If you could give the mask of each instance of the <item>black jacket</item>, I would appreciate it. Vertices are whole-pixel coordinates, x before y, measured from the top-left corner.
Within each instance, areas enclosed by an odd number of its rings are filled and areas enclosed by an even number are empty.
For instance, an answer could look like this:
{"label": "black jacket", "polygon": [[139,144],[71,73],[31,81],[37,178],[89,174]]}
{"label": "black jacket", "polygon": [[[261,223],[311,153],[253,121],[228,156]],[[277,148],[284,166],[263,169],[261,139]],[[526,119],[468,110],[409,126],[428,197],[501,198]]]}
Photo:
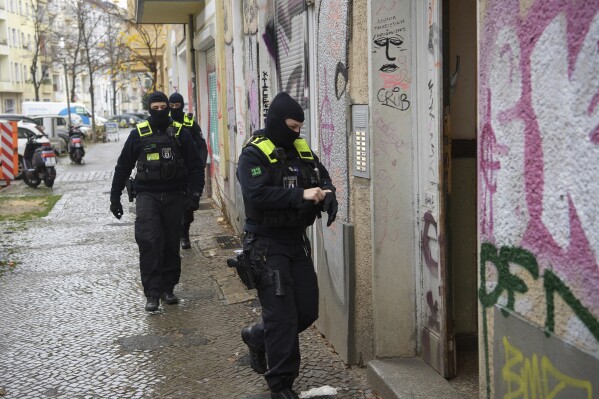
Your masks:
{"label": "black jacket", "polygon": [[[205,140],[201,129],[194,117],[192,126],[185,126],[190,133],[198,149],[201,159],[205,165],[207,161],[208,152],[207,145]],[[183,123],[183,119],[179,120],[172,118],[180,123]],[[192,115],[193,114],[187,114]]]}
{"label": "black jacket", "polygon": [[[192,193],[202,193],[205,184],[204,171],[205,166],[201,158],[198,150],[189,132],[186,128],[182,128],[179,135],[179,141],[187,172],[187,182],[173,182],[169,181],[153,182],[136,182],[136,188],[137,192],[151,191],[154,192],[166,192],[186,189],[186,185]],[[142,142],[137,127],[130,132],[116,164],[110,195],[111,201],[120,200],[125,184],[131,173],[142,150]],[[152,122],[151,118],[149,118],[150,125],[152,129],[153,134],[164,134]]]}
{"label": "black jacket", "polygon": [[[272,185],[269,172],[270,164],[263,153],[255,147],[248,145],[243,149],[238,161],[237,178],[241,187],[246,211],[246,215],[266,210],[284,210],[289,208],[304,209],[313,205],[311,201],[303,200],[303,192],[306,187],[301,187],[286,188],[281,185]],[[306,227],[298,228],[266,228],[257,221],[247,216],[243,230],[276,237],[296,234],[303,231]],[[314,153],[314,161],[319,171],[322,189],[327,188],[334,189],[328,172]],[[296,150],[292,149],[286,152],[287,158],[300,158]],[[254,134],[259,134],[263,131],[259,131]]]}

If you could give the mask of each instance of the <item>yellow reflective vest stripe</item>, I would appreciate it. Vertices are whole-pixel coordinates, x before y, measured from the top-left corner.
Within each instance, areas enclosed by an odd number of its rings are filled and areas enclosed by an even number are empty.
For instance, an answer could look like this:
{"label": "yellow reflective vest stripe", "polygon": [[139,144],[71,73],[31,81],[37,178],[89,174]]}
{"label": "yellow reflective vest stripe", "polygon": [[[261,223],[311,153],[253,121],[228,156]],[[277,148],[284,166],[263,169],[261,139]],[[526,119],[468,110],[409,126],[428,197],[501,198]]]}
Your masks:
{"label": "yellow reflective vest stripe", "polygon": [[[264,153],[271,163],[276,163],[277,161],[274,151],[276,147],[271,140],[264,136],[260,135],[261,136],[255,136],[249,141],[247,145],[251,145],[259,149],[263,153]],[[293,143],[301,159],[305,161],[310,161],[314,160],[313,154],[306,140],[302,138],[298,138]]]}
{"label": "yellow reflective vest stripe", "polygon": [[[141,137],[147,136],[153,134],[149,121],[146,120],[135,125],[140,136]],[[177,129],[175,136],[178,137],[181,130],[183,126],[184,125],[178,122],[174,121],[173,120],[172,125],[173,127],[174,125]]]}

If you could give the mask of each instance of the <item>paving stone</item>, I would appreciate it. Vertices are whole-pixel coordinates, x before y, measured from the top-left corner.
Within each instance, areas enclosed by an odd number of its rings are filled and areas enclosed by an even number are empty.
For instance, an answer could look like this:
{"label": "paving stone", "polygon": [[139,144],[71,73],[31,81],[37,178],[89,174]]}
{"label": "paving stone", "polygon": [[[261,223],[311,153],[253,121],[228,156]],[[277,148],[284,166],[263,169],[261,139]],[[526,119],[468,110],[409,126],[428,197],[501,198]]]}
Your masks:
{"label": "paving stone", "polygon": [[[181,300],[179,305],[165,306],[150,315],[144,311],[145,300],[139,279],[138,252],[133,233],[134,207],[123,198],[125,213],[121,220],[116,220],[109,211],[109,192],[113,170],[122,142],[90,145],[86,152],[86,165],[73,165],[61,157],[57,169],[58,176],[53,190],[42,187],[34,190],[17,181],[0,193],[10,196],[59,194],[63,196],[47,217],[28,222],[0,222],[0,233],[5,232],[0,243],[0,259],[18,262],[11,270],[0,274],[0,324],[0,368],[2,375],[0,394],[3,398],[148,398],[257,399],[270,398],[265,380],[250,369],[247,348],[240,339],[240,328],[260,320],[260,308],[254,291],[247,291],[224,261],[233,254],[233,249],[221,248],[214,237],[234,236],[234,232],[218,220],[221,216],[210,200],[204,200],[191,229],[192,250],[182,251],[182,277],[175,291]],[[300,335],[302,366],[295,388],[298,392],[327,385],[338,388],[337,398],[376,398],[366,383],[365,369],[347,367],[331,349],[316,328],[310,328]]]}

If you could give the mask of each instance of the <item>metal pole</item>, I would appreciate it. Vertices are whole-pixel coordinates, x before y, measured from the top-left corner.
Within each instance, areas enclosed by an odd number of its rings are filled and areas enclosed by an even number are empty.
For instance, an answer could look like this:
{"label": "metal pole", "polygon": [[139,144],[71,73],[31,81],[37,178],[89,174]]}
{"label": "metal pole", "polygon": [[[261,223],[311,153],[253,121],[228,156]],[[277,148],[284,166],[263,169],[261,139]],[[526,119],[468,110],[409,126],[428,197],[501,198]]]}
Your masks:
{"label": "metal pole", "polygon": [[72,126],[71,116],[70,105],[70,98],[68,84],[68,80],[67,65],[65,61],[64,63],[65,79],[66,99],[67,103],[68,123],[69,127]]}

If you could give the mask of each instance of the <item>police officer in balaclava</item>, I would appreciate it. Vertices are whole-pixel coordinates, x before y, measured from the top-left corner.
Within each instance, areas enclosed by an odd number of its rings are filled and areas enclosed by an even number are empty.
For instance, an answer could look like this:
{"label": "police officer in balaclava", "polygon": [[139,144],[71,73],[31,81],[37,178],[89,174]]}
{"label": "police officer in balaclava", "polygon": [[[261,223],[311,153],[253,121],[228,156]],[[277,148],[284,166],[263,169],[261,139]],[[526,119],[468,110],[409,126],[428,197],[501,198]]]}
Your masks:
{"label": "police officer in balaclava", "polygon": [[265,376],[271,392],[271,398],[286,399],[299,398],[293,390],[294,381],[298,376],[300,365],[299,334],[311,325],[318,317],[318,286],[312,258],[310,242],[305,231],[323,211],[328,213],[327,227],[335,220],[337,211],[335,191],[328,172],[311,149],[305,139],[299,137],[304,120],[304,112],[300,104],[283,91],[274,97],[267,113],[265,129],[256,131],[243,149],[239,158],[237,173],[243,196],[246,218],[244,225],[243,255],[249,257],[255,268],[253,283],[256,287],[262,308],[262,320],[256,324],[242,329],[241,338],[249,349],[251,366],[254,371]]}
{"label": "police officer in balaclava", "polygon": [[[195,120],[193,114],[184,112],[184,107],[185,103],[181,94],[177,93],[172,93],[169,98],[170,112],[171,117],[177,122],[182,123],[184,127],[188,129],[200,154],[204,168],[206,164],[208,152],[206,142],[203,137],[201,128]],[[181,249],[187,249],[191,248],[191,244],[189,235],[191,223],[194,221],[194,211],[191,206],[195,203],[195,198],[189,198],[186,204],[182,223],[181,240]],[[186,195],[190,197],[192,193],[187,190]],[[205,173],[203,168],[202,173]]]}
{"label": "police officer in balaclava", "polygon": [[191,206],[197,210],[204,185],[203,164],[198,150],[187,129],[180,123],[173,121],[170,116],[169,101],[166,95],[159,91],[154,91],[148,98],[150,118],[136,125],[127,138],[117,162],[115,169],[110,196],[110,210],[118,220],[124,215],[120,197],[132,170],[137,169],[133,185],[137,194],[136,202],[135,237],[139,250],[141,280],[146,298],[145,310],[152,312],[158,310],[160,297],[165,304],[178,304],[178,299],[173,290],[179,281],[181,270],[181,259],[179,253],[179,245],[184,204],[189,201],[183,190],[187,190],[195,200]]}

